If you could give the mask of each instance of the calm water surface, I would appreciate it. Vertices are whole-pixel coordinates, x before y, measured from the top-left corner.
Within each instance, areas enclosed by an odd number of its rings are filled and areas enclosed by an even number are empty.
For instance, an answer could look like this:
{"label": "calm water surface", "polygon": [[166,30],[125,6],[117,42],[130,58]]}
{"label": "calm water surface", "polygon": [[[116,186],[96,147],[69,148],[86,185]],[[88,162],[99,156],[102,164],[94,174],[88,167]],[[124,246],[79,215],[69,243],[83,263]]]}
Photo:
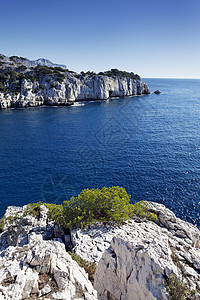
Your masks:
{"label": "calm water surface", "polygon": [[118,98],[106,101],[84,102],[72,107],[43,107],[0,111],[0,215],[2,216],[8,205],[23,205],[31,202],[42,201],[58,203],[80,193],[82,189],[107,186],[123,186],[132,197],[132,201],[147,200],[159,202],[164,204],[171,209],[180,217],[195,224],[200,227],[200,98],[200,80],[145,79],[152,92],[159,88],[162,92],[161,96],[154,94],[120,99]]}

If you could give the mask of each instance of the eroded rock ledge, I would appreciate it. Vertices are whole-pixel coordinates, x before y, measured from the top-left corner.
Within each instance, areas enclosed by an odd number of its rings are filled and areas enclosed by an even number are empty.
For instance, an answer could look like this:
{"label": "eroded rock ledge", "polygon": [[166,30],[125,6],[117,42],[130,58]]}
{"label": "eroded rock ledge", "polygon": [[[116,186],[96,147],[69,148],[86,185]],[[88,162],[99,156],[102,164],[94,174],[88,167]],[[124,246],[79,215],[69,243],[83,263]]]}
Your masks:
{"label": "eroded rock ledge", "polygon": [[[8,207],[5,216],[12,218],[12,227],[4,226],[3,231],[0,236],[0,299],[39,299],[97,299],[124,299],[137,300],[170,299],[165,287],[166,278],[173,274],[177,276],[191,289],[195,290],[196,294],[193,299],[200,299],[200,245],[199,241],[200,231],[194,226],[177,218],[172,212],[163,205],[155,203],[150,203],[152,212],[156,212],[158,216],[157,223],[150,221],[142,221],[138,219],[132,219],[120,227],[104,225],[99,225],[83,231],[74,229],[70,234],[66,232],[55,222],[48,220],[46,207],[41,205],[39,217],[29,216],[21,217],[26,207]],[[84,270],[80,268],[67,252],[69,248],[83,258],[98,263],[93,287]]]}

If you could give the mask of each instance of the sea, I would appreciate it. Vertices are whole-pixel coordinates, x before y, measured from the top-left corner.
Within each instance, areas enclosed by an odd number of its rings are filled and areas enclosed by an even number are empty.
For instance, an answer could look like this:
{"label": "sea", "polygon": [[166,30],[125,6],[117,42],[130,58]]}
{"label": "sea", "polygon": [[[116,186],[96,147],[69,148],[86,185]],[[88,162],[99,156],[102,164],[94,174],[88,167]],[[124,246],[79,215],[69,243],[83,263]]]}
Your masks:
{"label": "sea", "polygon": [[[194,224],[200,228],[200,80],[184,79],[143,79],[151,89],[152,94],[122,98],[114,98],[104,101],[77,102],[73,107],[41,107],[21,109],[9,109],[0,111],[0,218],[4,214],[6,207],[11,205],[20,206],[30,203],[41,201],[49,203],[60,203],[77,195],[84,189],[117,186],[124,187],[131,196],[132,203],[143,200],[158,202],[165,205],[179,217]],[[157,89],[162,92],[158,95],[152,93]]]}

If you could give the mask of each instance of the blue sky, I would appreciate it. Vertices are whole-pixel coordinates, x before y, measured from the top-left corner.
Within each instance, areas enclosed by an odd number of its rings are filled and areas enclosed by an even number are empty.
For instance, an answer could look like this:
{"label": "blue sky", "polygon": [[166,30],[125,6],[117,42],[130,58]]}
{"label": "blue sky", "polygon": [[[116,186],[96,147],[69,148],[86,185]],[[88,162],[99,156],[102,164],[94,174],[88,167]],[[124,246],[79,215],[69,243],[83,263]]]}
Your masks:
{"label": "blue sky", "polygon": [[0,14],[0,52],[8,56],[15,55],[26,57],[30,59],[45,58],[57,63],[65,64],[68,68],[77,72],[91,70],[97,72],[114,68],[135,72],[144,77],[189,78],[200,78],[200,0],[141,0],[106,0],[97,1],[93,0],[20,0],[2,0]]}

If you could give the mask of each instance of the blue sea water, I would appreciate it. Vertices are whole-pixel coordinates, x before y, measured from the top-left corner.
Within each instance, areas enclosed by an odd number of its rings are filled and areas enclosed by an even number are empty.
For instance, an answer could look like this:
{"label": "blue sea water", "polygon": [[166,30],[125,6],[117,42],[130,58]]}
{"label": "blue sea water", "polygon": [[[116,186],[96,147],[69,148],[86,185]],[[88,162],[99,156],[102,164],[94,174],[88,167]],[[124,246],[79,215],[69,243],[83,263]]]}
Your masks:
{"label": "blue sea water", "polygon": [[156,79],[145,79],[152,92],[158,88],[163,93],[159,95],[152,94],[125,98],[118,98],[105,101],[81,102],[72,107],[44,107],[21,109],[9,109],[0,112],[0,215],[2,216],[8,205],[23,205],[27,203],[41,201],[58,203],[80,193],[83,188],[90,188],[116,186],[123,186],[132,197],[132,201],[147,200],[154,201],[164,204],[183,219],[193,223],[200,227],[200,84],[200,80]]}

